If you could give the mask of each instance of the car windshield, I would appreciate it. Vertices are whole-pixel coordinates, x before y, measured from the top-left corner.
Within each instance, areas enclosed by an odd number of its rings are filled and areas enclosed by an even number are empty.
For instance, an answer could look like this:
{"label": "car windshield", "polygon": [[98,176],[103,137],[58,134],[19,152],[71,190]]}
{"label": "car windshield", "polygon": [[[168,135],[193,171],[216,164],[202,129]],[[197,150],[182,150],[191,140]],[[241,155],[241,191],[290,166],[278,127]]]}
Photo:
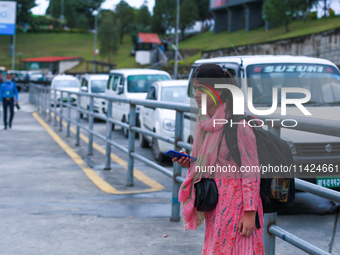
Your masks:
{"label": "car windshield", "polygon": [[188,86],[172,86],[170,87],[163,87],[162,90],[161,95],[162,93],[161,98],[162,101],[178,103],[184,103],[186,99],[187,87]]}
{"label": "car windshield", "polygon": [[94,93],[105,93],[105,89],[107,84],[107,80],[91,80],[91,92]]}
{"label": "car windshield", "polygon": [[132,76],[128,76],[127,80],[128,90],[129,93],[146,93],[153,83],[157,81],[170,80],[168,76],[166,75],[130,75]]}
{"label": "car windshield", "polygon": [[[311,98],[308,103],[310,105],[320,106],[340,101],[340,72],[334,67],[329,65],[315,64],[308,64],[288,63],[284,64],[267,64],[251,65],[247,67],[247,86],[252,88],[252,94],[253,104],[255,105],[272,106],[273,94],[272,92],[273,88],[277,88],[278,96],[278,103],[281,104],[281,92],[282,88],[303,88],[308,90],[311,94]],[[287,99],[295,99],[304,98],[305,94],[298,92],[288,92],[286,95]]]}
{"label": "car windshield", "polygon": [[78,82],[75,80],[56,80],[54,83],[54,88],[78,88]]}

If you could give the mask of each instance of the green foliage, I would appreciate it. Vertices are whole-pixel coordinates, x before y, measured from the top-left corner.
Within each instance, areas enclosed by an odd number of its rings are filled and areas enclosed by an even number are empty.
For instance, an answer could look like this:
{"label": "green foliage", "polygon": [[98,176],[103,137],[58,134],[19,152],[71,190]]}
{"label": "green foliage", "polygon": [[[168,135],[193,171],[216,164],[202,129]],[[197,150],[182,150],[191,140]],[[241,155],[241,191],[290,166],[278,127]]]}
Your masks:
{"label": "green foliage", "polygon": [[153,15],[151,19],[151,28],[152,32],[157,33],[163,35],[167,32],[166,31],[173,27],[175,27],[176,21],[176,1],[174,0],[170,1],[166,0],[156,0],[155,5],[153,9]]}
{"label": "green foliage", "polygon": [[196,0],[195,2],[197,6],[198,10],[198,14],[199,20],[203,22],[204,21],[208,19],[214,18],[211,12],[210,11],[210,0]]}
{"label": "green foliage", "polygon": [[316,11],[314,12],[309,12],[308,15],[308,19],[313,20],[317,20],[317,12]]}
{"label": "green foliage", "polygon": [[[97,9],[104,0],[64,0],[64,15],[66,22],[66,26],[73,28],[78,28],[87,29],[94,28],[94,16],[92,15],[93,11]],[[51,11],[51,6],[53,11],[52,16],[55,18],[60,18],[61,12],[60,14],[61,8],[61,1],[57,0],[50,0],[50,4],[46,11],[46,15],[50,15]]]}
{"label": "green foliage", "polygon": [[329,9],[329,16],[330,18],[334,18],[336,16],[334,10],[330,8]]}
{"label": "green foliage", "polygon": [[119,45],[119,38],[120,38],[118,22],[116,14],[110,11],[106,11],[102,13],[99,22],[98,36],[100,48],[100,56],[108,58],[108,62],[111,62],[111,55],[118,51]]}
{"label": "green foliage", "polygon": [[182,0],[181,3],[182,1],[180,8],[180,28],[182,36],[183,41],[184,39],[185,33],[184,35],[185,30],[192,27],[198,19],[198,10],[197,6],[194,1],[195,0]]}
{"label": "green foliage", "polygon": [[143,5],[137,10],[135,20],[135,24],[140,25],[145,28],[147,28],[150,26],[151,20],[151,16],[147,5],[147,1],[144,1]]}
{"label": "green foliage", "polygon": [[286,32],[290,32],[289,31],[288,25],[292,22],[293,18],[295,18],[306,11],[308,5],[308,1],[306,0],[269,0],[264,3],[263,7],[263,11],[264,19],[274,25],[280,25],[284,23],[286,28]]}
{"label": "green foliage", "polygon": [[16,0],[17,4],[17,24],[28,23],[30,23],[32,19],[31,11],[30,11],[33,7],[38,6],[35,4],[35,0]]}
{"label": "green foliage", "polygon": [[123,38],[125,33],[129,33],[131,24],[134,21],[135,17],[134,18],[135,13],[134,9],[127,3],[123,0],[121,0],[119,4],[117,4],[115,11],[116,18],[119,23],[120,31],[120,43],[123,44]]}

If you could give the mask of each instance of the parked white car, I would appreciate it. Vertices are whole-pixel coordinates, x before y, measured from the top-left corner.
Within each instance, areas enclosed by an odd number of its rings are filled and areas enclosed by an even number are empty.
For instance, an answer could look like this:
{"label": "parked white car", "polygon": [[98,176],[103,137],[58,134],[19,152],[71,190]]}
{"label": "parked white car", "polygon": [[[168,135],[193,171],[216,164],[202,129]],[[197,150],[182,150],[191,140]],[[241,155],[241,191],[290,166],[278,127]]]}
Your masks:
{"label": "parked white car", "polygon": [[[88,93],[92,93],[101,95],[105,95],[105,90],[109,76],[107,75],[89,74],[85,74],[85,75],[81,77],[80,84],[80,92]],[[99,114],[103,116],[104,118],[106,115],[106,101],[105,99],[95,98],[94,96],[93,104],[93,108],[94,112]],[[80,100],[80,107],[84,109],[89,110],[90,108],[90,97],[86,96],[82,96]],[[83,117],[83,114],[81,114],[81,117]]]}
{"label": "parked white car", "polygon": [[[52,79],[51,86],[52,89],[58,89],[73,92],[79,92],[79,90],[80,84],[78,79],[73,76],[69,75],[57,75]],[[76,105],[77,103],[77,95],[75,94],[71,94],[70,97],[71,104]],[[61,92],[57,90],[56,95],[57,102],[61,102]],[[64,94],[63,92],[63,102],[67,102],[68,100],[66,91]],[[54,100],[54,92],[51,92],[51,100]],[[53,105],[53,101],[51,101],[52,106]],[[60,103],[56,104],[59,105],[59,104]]]}
{"label": "parked white car", "polygon": [[[105,92],[106,96],[113,96],[125,99],[145,99],[148,90],[155,81],[171,80],[171,77],[168,72],[150,69],[116,69],[110,71],[109,78]],[[128,123],[129,115],[129,105],[125,103],[113,102],[112,113],[112,118],[123,122]],[[136,122],[137,126],[140,126],[139,115],[139,106],[137,106],[137,113]],[[124,127],[123,130],[125,137],[128,137],[128,132]],[[114,124],[113,127],[114,130]]]}
{"label": "parked white car", "polygon": [[[160,135],[167,137],[174,137],[175,133],[175,120],[176,112],[173,110],[158,108],[154,108],[141,106],[140,120],[141,128],[145,130],[152,131]],[[165,102],[178,103],[187,103],[189,106],[189,99],[187,96],[187,88],[188,80],[172,80],[170,81],[161,81],[153,83],[153,84],[148,91],[146,99]],[[148,136],[140,135],[140,146],[144,148],[149,146],[151,144],[152,153],[156,161],[162,162],[165,158],[164,153],[174,148],[174,145]]]}
{"label": "parked white car", "polygon": [[[248,87],[253,87],[253,104],[256,109],[269,109],[272,105],[272,88],[275,87],[280,91],[282,87],[297,87],[304,88],[311,92],[311,99],[304,106],[312,115],[311,117],[315,118],[340,121],[340,72],[336,65],[329,61],[323,59],[300,56],[237,56],[233,57],[223,57],[198,60],[193,64],[189,79],[189,81],[194,72],[201,64],[208,63],[214,63],[220,65],[224,70],[228,70],[237,78],[247,78],[238,84],[247,100],[247,91]],[[336,137],[312,133],[285,128],[281,128],[281,135],[282,139],[286,140],[291,147],[294,158],[295,164],[304,166],[308,164],[340,164],[340,138]],[[331,178],[319,177],[308,180],[325,187],[336,188],[340,188],[340,176],[334,177]],[[184,122],[185,128],[184,132],[192,134],[187,138],[193,140],[193,136],[195,124],[195,118],[190,121],[186,120]],[[304,116],[302,112],[296,107],[287,106],[287,115]],[[288,93],[287,98],[301,98],[301,94],[295,93]],[[281,109],[280,101],[281,97],[279,92],[279,100],[277,109],[274,113],[281,114]],[[194,91],[189,85],[188,90],[188,94],[192,99]],[[246,102],[246,112],[250,114],[248,106]],[[268,82],[273,80],[274,77],[276,82]],[[193,105],[198,106],[194,102]]]}

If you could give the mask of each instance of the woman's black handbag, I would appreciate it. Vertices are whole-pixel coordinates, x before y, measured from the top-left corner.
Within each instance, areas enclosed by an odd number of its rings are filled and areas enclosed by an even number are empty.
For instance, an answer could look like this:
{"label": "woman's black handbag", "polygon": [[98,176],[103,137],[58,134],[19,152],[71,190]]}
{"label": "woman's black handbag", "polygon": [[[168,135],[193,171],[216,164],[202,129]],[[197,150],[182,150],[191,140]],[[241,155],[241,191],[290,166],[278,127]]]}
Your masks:
{"label": "woman's black handbag", "polygon": [[196,194],[194,206],[196,207],[198,211],[203,212],[207,212],[212,210],[215,208],[218,201],[218,190],[215,182],[214,179],[204,178],[199,182],[194,184],[195,188],[195,194]]}

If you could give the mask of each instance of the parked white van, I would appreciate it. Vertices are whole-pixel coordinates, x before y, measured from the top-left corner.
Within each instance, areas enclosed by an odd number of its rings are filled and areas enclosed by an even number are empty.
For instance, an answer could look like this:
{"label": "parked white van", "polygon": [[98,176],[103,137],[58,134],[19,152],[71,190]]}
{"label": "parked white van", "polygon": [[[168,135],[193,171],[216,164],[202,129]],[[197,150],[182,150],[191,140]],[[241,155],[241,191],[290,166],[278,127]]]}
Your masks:
{"label": "parked white van", "polygon": [[[205,63],[214,63],[219,65],[233,74],[235,78],[245,78],[238,85],[247,99],[248,86],[253,88],[253,104],[256,109],[266,108],[267,109],[272,106],[272,91],[273,87],[277,87],[278,91],[285,87],[295,87],[304,88],[311,92],[311,99],[303,106],[313,115],[310,117],[331,120],[340,120],[340,72],[336,65],[329,61],[323,59],[300,56],[236,56],[232,57],[223,57],[198,60],[194,63],[189,77],[189,81],[197,67]],[[296,165],[319,164],[340,164],[340,138],[336,137],[295,130],[287,128],[281,128],[281,137],[288,142],[292,150]],[[340,177],[324,178],[326,177],[320,177],[309,180],[322,186],[332,188],[340,188]],[[187,142],[193,141],[194,120],[184,119],[184,134],[190,133]],[[287,106],[287,115],[305,116],[297,107],[291,107]],[[189,82],[188,90],[188,94],[192,99],[194,91]],[[280,101],[281,97],[279,92],[278,108],[275,113],[281,114]],[[278,78],[273,82],[266,82],[266,78]],[[296,97],[296,93],[291,93],[294,98],[301,98],[301,95]],[[197,105],[191,100],[192,106]],[[245,109],[248,109],[247,102]]]}
{"label": "parked white van", "polygon": [[[122,98],[127,99],[145,99],[147,94],[148,90],[155,81],[171,80],[171,77],[168,72],[150,69],[116,69],[110,71],[109,78],[105,92],[106,96],[113,96]],[[112,118],[120,121],[128,123],[129,113],[129,104],[117,102],[113,102],[112,111]],[[137,117],[136,122],[137,126],[140,126],[139,115],[139,108],[137,105]],[[129,132],[123,128],[124,135],[127,137]],[[113,127],[114,130],[114,124]]]}
{"label": "parked white van", "polygon": [[[86,74],[81,77],[80,84],[81,84],[80,91],[81,92],[88,93],[92,93],[101,95],[105,95],[105,90],[109,76],[108,75],[92,74]],[[105,110],[106,112],[106,100],[94,97],[93,104],[93,108],[94,112],[99,114],[105,117],[106,115]],[[86,96],[82,96],[80,102],[80,107],[84,109],[89,110],[90,106],[90,97]],[[81,114],[81,117],[83,117],[83,114]]]}

